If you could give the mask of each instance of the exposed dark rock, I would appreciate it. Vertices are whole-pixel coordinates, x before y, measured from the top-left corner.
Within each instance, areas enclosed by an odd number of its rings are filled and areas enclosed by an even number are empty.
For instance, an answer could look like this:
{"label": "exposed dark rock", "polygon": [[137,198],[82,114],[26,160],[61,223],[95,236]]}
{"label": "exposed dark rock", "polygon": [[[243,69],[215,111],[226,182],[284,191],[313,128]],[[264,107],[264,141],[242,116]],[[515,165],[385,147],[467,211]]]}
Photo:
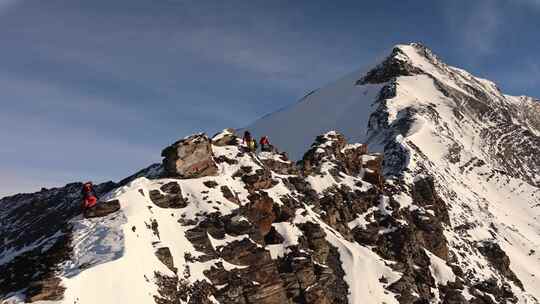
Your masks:
{"label": "exposed dark rock", "polygon": [[174,261],[170,251],[168,247],[161,247],[156,250],[155,254],[161,262],[165,265],[172,271],[176,273],[178,268],[174,267]]}
{"label": "exposed dark rock", "polygon": [[218,186],[218,183],[214,181],[210,180],[208,181],[203,182],[204,185],[209,188],[216,188],[214,187]]}
{"label": "exposed dark rock", "polygon": [[220,189],[224,197],[225,198],[231,202],[238,204],[240,204],[240,201],[237,195],[232,193],[232,192],[228,186],[223,185],[223,186],[220,187]]}
{"label": "exposed dark rock", "polygon": [[284,239],[276,230],[274,227],[271,227],[269,232],[264,236],[265,244],[269,245],[272,244],[279,244],[283,243]]}
{"label": "exposed dark rock", "polygon": [[213,136],[212,140],[212,144],[218,146],[236,145],[238,141],[238,138],[234,129],[226,129],[221,132]]}
{"label": "exposed dark rock", "polygon": [[162,191],[166,194],[162,194],[159,190],[149,190],[149,196],[152,202],[159,207],[164,208],[183,208],[187,206],[187,201],[183,198],[181,189],[177,182],[171,182],[161,187]]}
{"label": "exposed dark rock", "polygon": [[445,286],[439,288],[444,296],[441,297],[443,301],[441,302],[444,304],[469,304],[469,303],[462,293],[462,290],[452,289]]}
{"label": "exposed dark rock", "polygon": [[278,183],[274,179],[273,181],[272,176],[270,171],[265,169],[258,169],[252,174],[244,174],[242,177],[242,181],[246,184],[246,188],[251,192],[255,192],[255,191],[264,189],[268,189],[272,187]]}
{"label": "exposed dark rock", "polygon": [[423,72],[414,66],[410,65],[407,61],[400,59],[400,54],[406,57],[401,49],[397,48],[394,48],[391,55],[382,63],[372,70],[367,73],[367,75],[357,81],[356,85],[373,84],[384,83],[389,81],[399,76],[408,76],[418,74]]}
{"label": "exposed dark rock", "polygon": [[515,274],[510,268],[510,260],[506,253],[501,248],[498,243],[489,241],[485,241],[478,244],[478,249],[488,260],[491,264],[500,274],[516,284],[520,288],[523,290],[523,284]]}
{"label": "exposed dark rock", "polygon": [[[27,246],[33,248],[0,265],[0,292],[1,296],[33,286],[26,294],[27,299],[59,299],[63,293],[63,286],[57,285],[58,281],[56,274],[61,263],[71,258],[71,238],[72,228],[69,221],[82,213],[81,207],[82,197],[80,192],[82,187],[82,183],[73,183],[60,188],[47,189],[33,194],[20,194],[0,199],[0,224],[2,237],[0,237],[0,251],[8,248],[7,243],[9,239],[9,250],[19,250]],[[113,189],[117,184],[110,182],[94,186],[97,195],[101,196]]]}
{"label": "exposed dark rock", "polygon": [[228,158],[228,157],[224,155],[221,155],[215,158],[216,163],[226,163],[230,165],[233,165],[238,164],[238,161],[235,159]]}
{"label": "exposed dark rock", "polygon": [[383,175],[383,156],[379,154],[369,155],[368,160],[362,165],[365,169],[363,179],[368,182],[381,188],[383,187],[384,180]]}
{"label": "exposed dark rock", "polygon": [[28,289],[26,293],[27,297],[26,300],[27,302],[46,301],[57,301],[62,300],[65,289],[61,284],[61,279],[57,277],[49,277],[42,280],[35,282],[29,283]]}
{"label": "exposed dark rock", "polygon": [[98,203],[95,207],[84,210],[84,217],[87,218],[103,217],[112,213],[116,212],[121,209],[120,208],[120,202],[117,200],[114,200],[105,202],[101,203]]}
{"label": "exposed dark rock", "polygon": [[282,175],[298,175],[299,171],[298,167],[292,162],[288,160],[287,156],[284,154],[271,153],[275,157],[267,158],[261,158],[261,162],[272,171]]}
{"label": "exposed dark rock", "polygon": [[250,202],[247,207],[247,216],[252,223],[259,229],[260,233],[264,236],[270,232],[271,226],[276,217],[273,211],[273,207],[274,201],[264,192],[259,193],[254,193],[248,196]]}
{"label": "exposed dark rock", "polygon": [[181,140],[166,148],[162,152],[162,156],[164,157],[163,164],[164,169],[167,176],[185,178],[193,178],[205,176],[211,176],[217,174],[217,167],[213,158],[212,146],[211,141],[205,134],[197,134]]}
{"label": "exposed dark rock", "polygon": [[165,184],[160,187],[161,191],[168,194],[181,194],[181,189],[180,185],[176,182],[170,182]]}

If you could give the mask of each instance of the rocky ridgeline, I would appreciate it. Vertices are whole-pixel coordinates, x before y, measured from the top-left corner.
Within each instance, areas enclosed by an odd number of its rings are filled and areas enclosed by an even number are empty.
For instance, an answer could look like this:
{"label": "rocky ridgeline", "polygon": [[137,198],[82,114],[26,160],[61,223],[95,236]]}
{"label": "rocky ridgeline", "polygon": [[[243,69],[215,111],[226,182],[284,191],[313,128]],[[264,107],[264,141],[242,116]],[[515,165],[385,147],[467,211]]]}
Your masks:
{"label": "rocky ridgeline", "polygon": [[[284,154],[262,153],[258,156],[249,154],[262,168],[241,167],[233,176],[243,182],[249,194],[247,203],[242,204],[226,186],[210,180],[204,184],[210,188],[221,188],[227,198],[240,205],[232,214],[223,215],[218,212],[209,214],[199,221],[185,221],[184,225],[196,225],[185,235],[203,255],[192,259],[199,262],[215,260],[246,267],[230,270],[219,262],[204,274],[211,281],[189,284],[179,276],[174,279],[160,277],[162,297],[157,299],[158,303],[175,303],[179,299],[197,299],[188,303],[211,303],[207,299],[210,294],[221,303],[347,303],[351,288],[344,279],[345,273],[339,251],[325,238],[330,231],[321,227],[321,223],[297,220],[306,214],[306,205],[327,225],[348,241],[368,246],[388,263],[392,269],[402,274],[399,280],[390,283],[386,277],[379,278],[380,283],[402,303],[428,303],[435,299],[434,289],[442,303],[488,303],[516,301],[509,286],[500,286],[498,282],[479,282],[469,274],[465,275],[452,261],[444,232],[450,225],[447,205],[437,194],[433,178],[419,175],[410,191],[415,208],[403,208],[392,196],[405,190],[398,185],[386,184],[382,175],[382,158],[380,154],[369,155],[365,144],[349,145],[341,134],[330,132],[316,138],[312,147],[297,164],[290,162]],[[191,145],[206,144],[200,151],[207,151],[196,163],[207,163],[196,175],[216,173],[202,173],[219,163],[236,164],[236,159],[212,155],[211,142],[205,135],[196,135],[185,139],[174,145],[178,151],[173,157],[178,163],[189,163],[175,158]],[[518,280],[509,268],[508,257],[495,243],[483,247],[482,251],[496,269],[507,279],[520,284]],[[442,285],[437,284],[432,274],[432,259],[431,255],[441,260],[455,276],[455,280]],[[230,133],[215,136],[214,145],[239,147],[237,158],[243,157],[245,153],[239,145],[240,140]],[[297,242],[289,246],[285,237],[276,228],[283,224],[297,227],[302,232]],[[291,190],[277,202],[265,192],[281,182]],[[222,239],[226,236],[236,238],[250,236],[213,248],[211,239]],[[313,187],[318,177],[335,183],[322,191]],[[194,167],[167,171],[167,176],[183,176],[183,172],[195,172]],[[285,254],[273,257],[271,247],[280,244],[286,247]],[[354,224],[359,217],[364,219],[364,224]],[[465,299],[465,288],[470,295]]]}
{"label": "rocky ridgeline", "polygon": [[[163,165],[154,165],[117,184],[108,183],[97,186],[100,194],[130,183],[140,176],[152,179],[160,187],[147,191],[138,188],[142,198],[147,196],[156,208],[181,212],[204,203],[213,207],[196,211],[195,216],[182,216],[177,225],[186,228],[184,236],[197,251],[185,253],[182,264],[168,247],[155,240],[155,256],[175,275],[154,271],[154,279],[160,293],[153,298],[157,304],[187,303],[196,304],[212,303],[212,298],[221,303],[258,304],[305,303],[325,304],[350,303],[352,283],[347,277],[346,256],[335,240],[365,246],[400,278],[394,279],[382,275],[375,280],[385,294],[396,297],[403,304],[432,302],[437,299],[446,304],[484,304],[514,302],[515,298],[510,287],[503,282],[510,281],[519,285],[519,280],[510,269],[508,257],[496,243],[483,243],[480,250],[503,279],[479,282],[471,273],[464,274],[450,256],[444,232],[450,228],[448,206],[437,193],[433,178],[419,175],[411,187],[385,180],[382,173],[383,157],[379,154],[370,154],[365,144],[349,144],[338,132],[330,132],[317,137],[311,148],[298,163],[291,162],[284,153],[272,152],[249,153],[232,130],[226,130],[211,139],[201,133],[181,140],[163,150]],[[73,225],[79,220],[80,184],[70,184],[63,188],[5,198],[0,201],[2,225],[2,255],[15,254],[14,258],[0,265],[1,280],[0,297],[23,291],[26,301],[48,300],[57,301],[63,298],[61,266],[75,257],[72,241]],[[110,221],[100,217],[120,209],[120,202],[112,201],[99,207],[102,212],[85,214],[89,221]],[[453,280],[440,284],[434,278],[435,258],[453,275]],[[195,201],[185,192],[183,181],[200,182],[202,201]],[[221,197],[234,207],[230,212],[222,212],[224,201],[210,200],[208,192],[219,190]],[[205,280],[192,280],[193,266],[202,264],[212,265],[203,271]],[[160,222],[153,218],[145,225],[160,240]],[[403,206],[393,197],[408,192],[413,199],[409,206]],[[92,264],[79,265],[78,272],[90,268]],[[225,174],[231,182],[223,182]]]}
{"label": "rocky ridgeline", "polygon": [[[184,225],[196,225],[185,234],[197,250],[205,254],[192,260],[200,261],[222,260],[227,263],[245,266],[240,269],[229,270],[220,263],[205,273],[211,283],[201,282],[184,286],[180,276],[175,279],[158,276],[163,297],[156,299],[158,303],[175,303],[179,299],[195,299],[188,303],[211,303],[207,298],[210,293],[221,303],[348,303],[348,286],[343,278],[344,274],[337,250],[325,238],[326,233],[319,224],[308,222],[297,225],[303,235],[295,244],[285,248],[288,253],[274,258],[267,247],[283,244],[285,238],[276,230],[275,225],[285,223],[293,225],[299,207],[309,204],[318,212],[325,211],[327,222],[338,229],[346,231],[352,240],[352,232],[346,225],[356,213],[345,209],[345,204],[362,205],[361,210],[378,204],[377,199],[382,187],[381,160],[379,155],[368,155],[366,145],[348,145],[343,136],[334,132],[318,137],[312,148],[298,164],[289,161],[284,153],[262,152],[257,155],[246,152],[239,144],[240,140],[230,131],[216,135],[212,141],[202,134],[186,137],[163,151],[165,174],[171,177],[185,177],[187,171],[192,176],[215,176],[217,170],[206,170],[215,167],[220,163],[234,165],[239,157],[250,156],[258,167],[242,166],[232,176],[242,181],[249,194],[247,203],[241,204],[227,185],[221,185],[212,180],[204,182],[207,188],[220,188],[226,198],[239,205],[231,214],[223,215],[218,212],[208,214],[199,222],[185,220]],[[347,187],[334,187],[321,197],[304,179],[310,175],[332,175],[339,185],[340,172],[365,178],[376,182],[369,193],[364,194]],[[264,191],[281,183],[287,186],[290,194],[280,198],[280,202],[275,201]],[[222,155],[218,157],[212,153],[212,143],[216,146],[236,146],[238,153],[234,159]],[[163,200],[177,201],[176,192],[172,193],[165,188],[172,188],[171,184],[165,184],[161,190],[169,195],[164,198],[155,195],[152,199],[159,206],[170,206],[171,202],[163,204]],[[213,249],[211,238],[222,239],[226,236],[237,238],[245,235],[250,236]],[[327,172],[323,167],[328,160],[334,167]],[[188,154],[184,151],[198,151]],[[174,162],[176,166],[168,166]]]}

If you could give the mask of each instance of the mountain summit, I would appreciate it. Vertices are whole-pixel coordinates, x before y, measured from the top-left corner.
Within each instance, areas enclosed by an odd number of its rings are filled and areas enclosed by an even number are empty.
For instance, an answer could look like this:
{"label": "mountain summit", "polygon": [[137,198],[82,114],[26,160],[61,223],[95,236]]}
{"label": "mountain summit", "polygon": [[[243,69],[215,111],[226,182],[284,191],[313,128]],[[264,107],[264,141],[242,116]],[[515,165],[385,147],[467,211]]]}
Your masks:
{"label": "mountain summit", "polygon": [[200,133],[181,139],[163,150],[163,163],[150,166],[119,182],[97,185],[95,189],[104,203],[98,208],[83,214],[80,209],[80,183],[30,194],[22,194],[0,199],[0,302],[5,303],[41,302],[52,303],[160,303],[317,304],[352,303],[449,304],[540,303],[540,157],[540,103],[532,98],[503,95],[494,83],[447,65],[424,46],[419,44],[397,45],[385,60],[364,71],[355,72],[322,89],[316,90],[291,107],[265,117],[248,128],[254,135],[268,135],[279,150],[286,151],[299,162],[290,161],[285,152],[250,152],[234,132],[228,129],[210,138]]}

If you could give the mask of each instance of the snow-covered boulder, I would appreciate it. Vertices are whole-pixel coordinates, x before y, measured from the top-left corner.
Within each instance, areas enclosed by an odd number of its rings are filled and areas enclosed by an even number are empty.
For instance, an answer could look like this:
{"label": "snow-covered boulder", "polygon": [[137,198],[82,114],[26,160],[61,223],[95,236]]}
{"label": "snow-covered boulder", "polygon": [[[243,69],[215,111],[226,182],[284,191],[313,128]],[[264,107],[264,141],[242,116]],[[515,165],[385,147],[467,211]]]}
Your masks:
{"label": "snow-covered boulder", "polygon": [[231,128],[227,128],[213,136],[212,139],[212,144],[216,146],[221,146],[234,145],[238,143],[238,137],[236,134],[235,130]]}

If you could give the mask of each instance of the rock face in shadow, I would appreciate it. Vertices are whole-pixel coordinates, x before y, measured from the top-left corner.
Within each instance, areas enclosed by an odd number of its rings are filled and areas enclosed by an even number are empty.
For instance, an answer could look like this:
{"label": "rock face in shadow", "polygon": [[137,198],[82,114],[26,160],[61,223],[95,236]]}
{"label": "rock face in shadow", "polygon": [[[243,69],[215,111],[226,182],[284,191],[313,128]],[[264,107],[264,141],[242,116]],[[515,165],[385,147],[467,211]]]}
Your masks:
{"label": "rock face in shadow", "polygon": [[[8,250],[24,252],[0,265],[0,295],[4,295],[30,287],[26,295],[27,301],[36,300],[57,300],[61,298],[64,289],[61,285],[56,273],[61,263],[71,258],[71,240],[73,228],[69,221],[81,214],[81,207],[82,197],[81,193],[82,183],[72,183],[60,188],[43,189],[39,192],[31,194],[20,194],[0,199],[0,254],[4,254]],[[117,186],[114,182],[109,182],[94,186],[99,197]]]}
{"label": "rock face in shadow", "polygon": [[493,267],[497,269],[501,275],[502,275],[513,282],[519,287],[523,290],[523,284],[515,274],[510,268],[510,260],[508,256],[502,249],[499,244],[494,242],[486,241],[480,243],[478,247],[479,251],[486,257]]}
{"label": "rock face in shadow", "polygon": [[197,134],[181,140],[166,148],[162,152],[162,156],[164,157],[163,164],[166,175],[171,177],[190,178],[195,178],[205,176],[217,175],[217,166],[213,158],[212,143],[210,139],[204,134]]}

